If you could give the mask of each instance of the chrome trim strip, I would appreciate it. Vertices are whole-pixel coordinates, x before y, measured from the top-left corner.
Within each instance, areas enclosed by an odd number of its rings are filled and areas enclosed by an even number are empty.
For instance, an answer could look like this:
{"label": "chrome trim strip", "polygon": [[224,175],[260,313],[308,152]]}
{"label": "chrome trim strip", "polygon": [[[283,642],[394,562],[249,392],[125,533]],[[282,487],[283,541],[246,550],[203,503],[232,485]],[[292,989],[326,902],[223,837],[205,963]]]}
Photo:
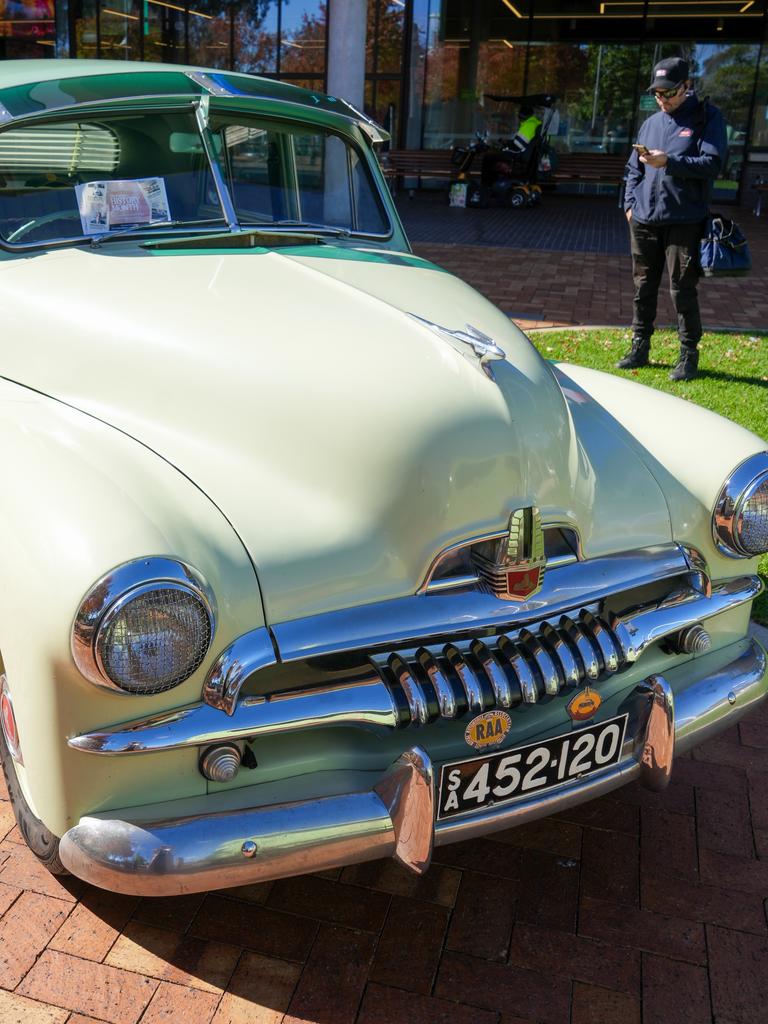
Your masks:
{"label": "chrome trim strip", "polygon": [[222,85],[216,83],[208,73],[200,71],[189,72],[185,72],[187,77],[198,85],[205,89],[212,95],[223,97],[232,97],[237,95]]}
{"label": "chrome trim strip", "polygon": [[[150,753],[187,747],[206,746],[226,741],[237,741],[272,734],[341,725],[390,730],[395,729],[399,722],[398,708],[389,689],[373,671],[368,677],[319,690],[291,691],[267,697],[247,697],[241,700],[233,717],[223,716],[219,710],[204,704],[194,704],[115,727],[70,738],[67,743],[71,748],[101,755]],[[426,705],[415,704],[411,711],[417,721],[423,714],[423,724],[427,721]]]}
{"label": "chrome trim strip", "polygon": [[759,483],[760,477],[768,477],[768,451],[751,456],[736,467],[723,485],[717,499],[712,515],[712,532],[715,544],[721,553],[731,558],[757,558],[760,553],[746,551],[740,541],[738,535],[738,526],[744,504]]}
{"label": "chrome trim strip", "polygon": [[95,583],[82,600],[73,624],[71,638],[71,650],[74,662],[82,675],[92,683],[124,696],[137,697],[142,694],[131,693],[115,685],[104,673],[97,652],[98,637],[107,617],[118,605],[133,596],[139,589],[154,583],[170,583],[192,592],[203,604],[208,614],[212,644],[216,628],[216,607],[214,592],[200,572],[185,563],[162,556],[151,556],[146,558],[133,560],[115,568]]}
{"label": "chrome trim strip", "polygon": [[502,601],[485,592],[450,592],[415,595],[321,614],[272,626],[281,661],[289,662],[361,649],[394,648],[406,644],[409,640],[470,635],[488,629],[503,632],[558,615],[586,603],[592,603],[608,596],[687,572],[688,564],[679,545],[668,544],[561,566],[556,572],[546,574],[542,590],[527,602]]}
{"label": "chrome trim strip", "polygon": [[[67,741],[71,747],[96,754],[139,754],[282,732],[336,725],[393,729],[401,725],[396,700],[377,665],[386,664],[407,698],[411,725],[425,726],[431,719],[428,700],[407,653],[397,652],[373,660],[370,674],[356,680],[312,689],[274,693],[266,697],[247,697],[239,701],[232,717],[223,717],[217,709],[203,703],[73,737]],[[612,624],[613,633],[622,644],[621,668],[634,663],[651,644],[694,624],[752,600],[761,590],[761,580],[757,577],[738,577],[715,586],[709,600],[691,588],[674,591],[668,598]],[[506,635],[483,639],[484,646],[496,645],[502,665],[514,673],[523,703],[536,703],[550,684],[552,696],[554,679],[563,687],[566,679],[536,636],[524,630],[516,642]],[[579,682],[600,678],[601,668],[586,625],[564,616],[556,632],[585,653],[585,665],[579,665]],[[462,650],[455,644],[446,644],[435,658],[447,657],[465,689],[470,712],[485,711],[482,685]]]}
{"label": "chrome trim strip", "polygon": [[261,627],[238,638],[221,653],[209,671],[203,689],[203,702],[226,713],[231,716],[234,711],[242,685],[251,674],[263,668],[278,664],[271,635],[266,627]]}
{"label": "chrome trim strip", "polygon": [[[85,817],[62,837],[59,851],[63,864],[78,877],[113,891],[139,895],[171,895],[246,884],[394,855],[416,872],[425,870],[431,846],[472,838],[549,815],[608,792],[638,777],[649,782],[649,772],[642,762],[643,753],[652,750],[647,760],[666,769],[670,716],[669,687],[657,676],[636,688],[623,704],[636,728],[625,740],[625,757],[613,768],[546,792],[460,818],[444,819],[433,824],[433,770],[428,755],[417,747],[405,752],[368,791],[199,815],[184,814],[184,801],[179,801],[179,818],[141,823],[116,819]],[[677,724],[673,727],[679,752],[737,721],[745,711],[767,695],[766,655],[756,640],[749,640],[739,655],[716,672],[702,676],[676,694]],[[661,716],[661,743],[655,733]]]}
{"label": "chrome trim strip", "polygon": [[211,137],[208,125],[209,97],[201,96],[195,106],[195,118],[214,182],[220,204],[229,228],[231,232],[236,233],[242,230],[238,220],[236,211],[231,196],[220,167],[211,141]]}

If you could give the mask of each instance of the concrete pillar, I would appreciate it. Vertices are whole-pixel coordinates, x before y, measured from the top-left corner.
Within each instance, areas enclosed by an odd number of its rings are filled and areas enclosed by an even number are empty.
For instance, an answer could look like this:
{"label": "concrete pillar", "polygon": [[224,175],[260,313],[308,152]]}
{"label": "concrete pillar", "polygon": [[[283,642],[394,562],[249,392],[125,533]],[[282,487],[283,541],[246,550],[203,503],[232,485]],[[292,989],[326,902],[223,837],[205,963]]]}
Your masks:
{"label": "concrete pillar", "polygon": [[328,23],[328,55],[327,90],[330,95],[346,100],[362,111],[364,103],[366,25],[367,21],[367,0],[329,0]]}

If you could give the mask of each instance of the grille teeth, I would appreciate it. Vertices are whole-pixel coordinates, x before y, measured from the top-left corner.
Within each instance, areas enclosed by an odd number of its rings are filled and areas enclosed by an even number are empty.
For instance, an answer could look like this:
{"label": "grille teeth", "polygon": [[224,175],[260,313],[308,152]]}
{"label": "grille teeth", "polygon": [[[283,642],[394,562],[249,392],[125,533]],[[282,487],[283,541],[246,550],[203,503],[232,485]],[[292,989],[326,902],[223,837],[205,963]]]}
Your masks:
{"label": "grille teeth", "polygon": [[[636,658],[628,634],[618,620],[609,624],[585,609],[575,618],[563,616],[557,626],[545,622],[535,633],[523,628],[513,639],[506,635],[420,648],[412,655],[391,654],[382,658],[406,695],[412,725],[423,725],[437,717],[452,719],[458,717],[466,702],[467,713],[474,714],[493,707],[508,708],[521,703],[534,704],[544,697],[614,674]],[[421,680],[429,680],[437,703],[427,694]],[[373,661],[378,668],[382,659]]]}

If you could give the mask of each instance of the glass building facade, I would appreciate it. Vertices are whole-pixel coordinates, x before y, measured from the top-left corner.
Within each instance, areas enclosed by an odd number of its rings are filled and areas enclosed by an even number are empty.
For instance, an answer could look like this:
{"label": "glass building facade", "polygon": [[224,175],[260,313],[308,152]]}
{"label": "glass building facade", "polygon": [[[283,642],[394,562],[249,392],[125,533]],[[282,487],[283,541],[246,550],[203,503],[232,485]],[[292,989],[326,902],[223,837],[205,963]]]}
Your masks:
{"label": "glass building facade", "polygon": [[[655,103],[644,91],[654,62],[676,54],[689,59],[698,94],[709,97],[725,114],[729,139],[728,167],[718,186],[720,197],[745,198],[752,179],[768,171],[768,0],[367,0],[365,103],[367,112],[392,132],[394,148],[444,149],[479,132],[502,138],[515,130],[518,103],[491,98],[551,92],[558,97],[550,144],[557,153],[626,154],[642,120],[656,110]],[[322,90],[326,83],[329,27],[337,0],[0,0],[0,59],[63,56],[185,63],[253,72]]]}

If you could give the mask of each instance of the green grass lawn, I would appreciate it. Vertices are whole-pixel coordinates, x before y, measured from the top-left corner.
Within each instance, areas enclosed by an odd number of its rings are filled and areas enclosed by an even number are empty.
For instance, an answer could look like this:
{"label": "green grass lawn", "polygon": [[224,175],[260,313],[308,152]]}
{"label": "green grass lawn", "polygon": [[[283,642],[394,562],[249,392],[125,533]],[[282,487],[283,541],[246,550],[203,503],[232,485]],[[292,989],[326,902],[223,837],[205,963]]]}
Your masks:
{"label": "green grass lawn", "polygon": [[[676,332],[659,330],[653,337],[651,366],[630,373],[639,382],[690,400],[731,419],[751,430],[768,441],[768,335],[723,333],[706,333],[702,338],[698,378],[688,383],[673,383],[668,380],[668,372],[675,363],[679,349]],[[629,347],[630,332],[625,329],[583,330],[565,330],[531,333],[531,339],[546,359],[566,361],[625,376],[628,371],[617,371],[614,364]],[[753,615],[759,621],[768,626],[768,593],[764,592],[755,603]],[[760,560],[760,573],[768,588],[768,555]]]}

